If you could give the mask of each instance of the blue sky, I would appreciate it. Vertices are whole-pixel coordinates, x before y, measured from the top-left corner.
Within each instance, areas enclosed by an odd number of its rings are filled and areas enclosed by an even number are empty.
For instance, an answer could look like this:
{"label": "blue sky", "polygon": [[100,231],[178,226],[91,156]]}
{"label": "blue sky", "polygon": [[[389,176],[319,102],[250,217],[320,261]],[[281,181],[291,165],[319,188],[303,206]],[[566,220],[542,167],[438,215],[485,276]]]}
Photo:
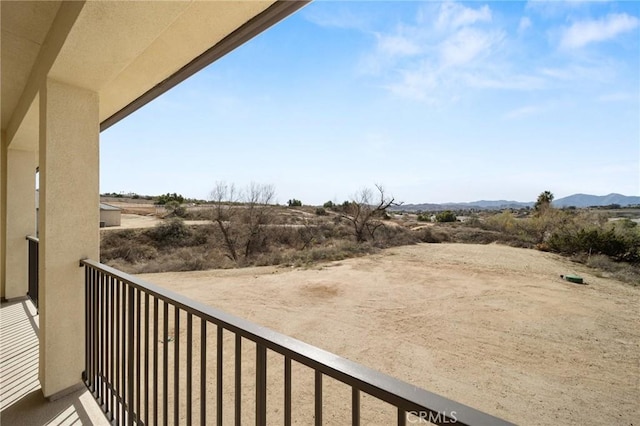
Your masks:
{"label": "blue sky", "polygon": [[463,201],[486,199],[534,200],[541,191],[551,190],[558,198],[576,193],[640,195],[640,1],[596,2],[575,0],[568,2],[545,1],[511,2],[315,1],[101,134],[101,192],[133,192],[152,195],[169,192],[207,199],[217,180],[244,186],[252,182],[275,185],[279,203],[295,197],[307,205],[346,200],[362,188],[380,184],[399,201],[407,203]]}

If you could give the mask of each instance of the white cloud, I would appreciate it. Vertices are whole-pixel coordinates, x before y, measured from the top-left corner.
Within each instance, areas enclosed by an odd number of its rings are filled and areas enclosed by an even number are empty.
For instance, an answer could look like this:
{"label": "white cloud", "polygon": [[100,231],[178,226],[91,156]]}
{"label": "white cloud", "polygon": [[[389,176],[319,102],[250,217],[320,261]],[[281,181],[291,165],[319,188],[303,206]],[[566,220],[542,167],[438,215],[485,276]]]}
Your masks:
{"label": "white cloud", "polygon": [[419,66],[413,68],[409,70],[403,70],[399,72],[401,78],[386,86],[391,92],[401,97],[434,103],[436,102],[436,98],[435,93],[440,86],[438,71],[434,69],[429,65],[424,63]]}
{"label": "white cloud", "polygon": [[525,107],[518,108],[508,112],[502,116],[503,118],[511,120],[516,119],[527,117],[533,115],[539,114],[543,109],[538,106],[523,106]]}
{"label": "white cloud", "polygon": [[560,42],[560,46],[566,49],[579,48],[595,42],[600,42],[612,39],[619,35],[636,29],[640,24],[639,18],[622,13],[624,14],[609,14],[604,18],[596,20],[588,20],[576,22],[564,31]]}
{"label": "white cloud", "polygon": [[[465,6],[452,2],[439,3],[428,3],[419,9],[414,22],[404,22],[387,31],[372,33],[375,38],[374,49],[360,59],[360,71],[364,74],[377,76],[379,85],[397,96],[415,99],[434,105],[446,105],[466,95],[469,89],[479,90],[530,91],[575,87],[594,82],[607,84],[617,77],[617,67],[612,58],[600,55],[596,58],[583,54],[578,57],[560,58],[538,53],[522,51],[528,47],[519,37],[513,37],[514,33],[526,31],[533,26],[531,17],[522,16],[510,33],[492,20],[492,10],[487,5]],[[598,21],[575,22],[571,31],[587,28],[586,35],[582,34],[582,43],[613,36],[627,27],[636,26],[637,19],[626,15],[610,15]],[[504,118],[517,118],[535,111],[529,109],[510,111]],[[538,36],[541,31],[531,32],[531,36]],[[573,44],[579,43],[574,35]],[[522,59],[514,61],[513,56]]]}
{"label": "white cloud", "polygon": [[346,7],[338,7],[334,9],[318,8],[307,8],[303,9],[302,14],[306,20],[321,27],[347,29],[352,29],[366,32],[370,25],[369,18],[361,13],[357,13]]}
{"label": "white cloud", "polygon": [[486,69],[483,75],[476,73],[467,73],[462,80],[470,87],[482,89],[489,89],[512,90],[525,91],[542,89],[547,87],[547,83],[545,79],[535,75],[519,74],[511,72],[500,72],[493,69]]}
{"label": "white cloud", "polygon": [[458,28],[474,24],[480,22],[490,22],[492,19],[491,11],[487,5],[485,5],[478,9],[469,8],[454,2],[446,2],[441,5],[438,17],[435,23],[436,27],[441,30],[454,30]]}
{"label": "white cloud", "polygon": [[540,69],[539,73],[543,76],[556,81],[572,82],[581,81],[598,82],[603,83],[611,81],[616,77],[615,63],[602,59],[598,63],[590,62],[592,63],[577,64],[575,63],[564,66],[556,67],[545,67]]}
{"label": "white cloud", "polygon": [[378,42],[377,47],[379,52],[392,56],[409,56],[418,54],[420,51],[419,45],[416,41],[402,35],[385,35],[377,34]]}
{"label": "white cloud", "polygon": [[633,94],[629,92],[616,92],[618,93],[613,93],[602,95],[597,99],[601,102],[617,102],[634,101],[638,101],[639,99],[637,94]]}
{"label": "white cloud", "polygon": [[529,0],[526,5],[525,10],[534,12],[546,18],[562,17],[566,15],[566,13],[586,8],[593,4],[603,4],[611,0],[565,0],[561,1],[555,0]]}
{"label": "white cloud", "polygon": [[440,49],[442,64],[445,67],[464,65],[483,55],[487,55],[495,45],[499,43],[504,36],[500,33],[483,31],[471,28],[462,28],[444,41],[441,45]]}
{"label": "white cloud", "polygon": [[[414,23],[397,25],[392,31],[375,34],[376,40],[375,50],[360,60],[361,72],[380,76],[384,81],[381,85],[396,95],[438,104],[449,102],[456,99],[461,88],[476,84],[481,85],[474,76],[486,81],[482,76],[487,65],[493,66],[495,61],[490,63],[489,58],[500,49],[506,38],[505,32],[500,29],[487,27],[486,23],[492,21],[492,10],[485,5],[476,8],[463,6],[457,3],[449,1],[441,4],[428,3],[419,9]],[[494,75],[492,79],[499,80]]]}
{"label": "white cloud", "polygon": [[531,28],[532,24],[530,18],[526,17],[522,17],[520,20],[518,28],[518,33],[520,34],[527,30],[527,29]]}

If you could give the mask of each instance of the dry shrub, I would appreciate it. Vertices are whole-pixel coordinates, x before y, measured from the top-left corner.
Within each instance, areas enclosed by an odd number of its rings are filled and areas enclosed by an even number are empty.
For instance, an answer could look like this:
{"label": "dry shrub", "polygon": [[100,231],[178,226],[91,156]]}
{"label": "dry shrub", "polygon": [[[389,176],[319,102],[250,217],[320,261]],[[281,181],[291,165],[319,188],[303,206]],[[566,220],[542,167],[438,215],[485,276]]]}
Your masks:
{"label": "dry shrub", "polygon": [[640,286],[640,267],[623,262],[616,262],[604,255],[594,255],[585,257],[581,256],[574,257],[574,260],[584,263],[588,266],[601,271],[604,272],[603,276],[610,277],[636,286]]}
{"label": "dry shrub", "polygon": [[418,235],[414,232],[402,226],[393,226],[383,225],[377,230],[375,240],[371,241],[377,248],[384,248],[405,245],[410,245],[415,244],[421,241]]}
{"label": "dry shrub", "polygon": [[367,243],[357,243],[351,240],[341,240],[337,241],[333,240],[330,245],[318,246],[303,251],[290,249],[271,253],[263,256],[256,260],[255,265],[259,266],[280,264],[285,266],[304,267],[320,263],[342,260],[353,257],[361,256],[377,252],[378,248],[371,244]]}
{"label": "dry shrub", "polygon": [[164,252],[155,258],[144,262],[132,263],[124,262],[121,258],[108,262],[109,265],[133,274],[144,273],[175,272],[214,269],[219,269],[232,267],[229,260],[217,253],[191,247],[183,247]]}
{"label": "dry shrub", "polygon": [[504,211],[501,213],[495,214],[488,217],[483,221],[472,222],[473,224],[469,223],[470,226],[477,226],[487,230],[490,230],[505,233],[516,233],[518,229],[517,220],[514,216],[510,211]]}
{"label": "dry shrub", "polygon": [[189,239],[192,235],[192,231],[190,229],[181,218],[175,217],[157,224],[156,226],[145,231],[146,235],[154,241],[158,247],[177,246],[182,246],[189,245]]}
{"label": "dry shrub", "polygon": [[422,242],[433,243],[440,243],[451,242],[453,241],[452,236],[454,227],[449,224],[440,224],[429,227],[422,228],[417,231],[419,238]]}
{"label": "dry shrub", "polygon": [[182,217],[187,220],[211,220],[212,214],[211,212],[212,208],[211,206],[201,206],[193,208],[187,208],[185,215]]}
{"label": "dry shrub", "polygon": [[102,234],[101,247],[101,262],[105,263],[115,259],[121,259],[126,262],[133,263],[139,262],[155,258],[158,253],[157,249],[149,243],[145,238],[141,238],[141,233],[133,230],[123,230],[121,231],[109,231]]}

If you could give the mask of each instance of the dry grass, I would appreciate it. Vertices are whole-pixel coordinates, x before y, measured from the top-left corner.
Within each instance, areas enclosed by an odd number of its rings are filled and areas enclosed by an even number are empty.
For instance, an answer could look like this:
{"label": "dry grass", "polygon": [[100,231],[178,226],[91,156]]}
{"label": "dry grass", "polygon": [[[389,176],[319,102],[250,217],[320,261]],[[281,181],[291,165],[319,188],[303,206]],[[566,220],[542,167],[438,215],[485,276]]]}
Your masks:
{"label": "dry grass", "polygon": [[[161,272],[218,269],[252,266],[281,265],[301,267],[375,253],[382,248],[411,245],[421,242],[431,243],[502,244],[514,247],[548,249],[548,244],[536,242],[541,226],[550,226],[539,221],[517,219],[510,213],[495,214],[480,220],[475,219],[467,222],[425,224],[416,221],[414,215],[394,215],[375,232],[375,239],[362,243],[356,243],[353,230],[349,223],[334,213],[317,216],[313,208],[299,208],[273,207],[273,221],[262,229],[261,243],[251,255],[234,261],[228,256],[220,229],[214,225],[190,226],[179,220],[166,219],[154,228],[114,230],[102,234],[101,261],[129,273]],[[637,266],[609,260],[606,256],[577,255],[572,259],[600,270],[601,275],[636,285],[640,284],[640,272]],[[202,218],[208,215],[208,208],[197,208],[191,218]]]}
{"label": "dry grass", "polygon": [[611,278],[631,284],[635,286],[640,286],[640,268],[624,262],[615,262],[608,257],[603,255],[595,255],[591,256],[573,258],[577,261],[597,270],[597,275],[606,278]]}

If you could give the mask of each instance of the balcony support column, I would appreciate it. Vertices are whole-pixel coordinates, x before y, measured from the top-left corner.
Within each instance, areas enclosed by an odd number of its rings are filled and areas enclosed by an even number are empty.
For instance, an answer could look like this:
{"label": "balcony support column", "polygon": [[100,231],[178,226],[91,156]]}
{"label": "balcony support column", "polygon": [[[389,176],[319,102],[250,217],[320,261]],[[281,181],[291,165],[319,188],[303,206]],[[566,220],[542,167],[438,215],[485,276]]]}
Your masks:
{"label": "balcony support column", "polygon": [[5,235],[5,298],[9,299],[26,296],[28,288],[28,251],[25,236],[35,234],[35,184],[36,156],[35,152],[9,148],[7,152],[6,222]]}
{"label": "balcony support column", "polygon": [[39,191],[39,266],[40,352],[39,377],[45,397],[55,397],[74,387],[81,382],[81,375],[84,368],[85,327],[84,292],[84,270],[78,266],[81,258],[99,259],[99,106],[97,93],[53,80],[48,78],[40,90]]}

